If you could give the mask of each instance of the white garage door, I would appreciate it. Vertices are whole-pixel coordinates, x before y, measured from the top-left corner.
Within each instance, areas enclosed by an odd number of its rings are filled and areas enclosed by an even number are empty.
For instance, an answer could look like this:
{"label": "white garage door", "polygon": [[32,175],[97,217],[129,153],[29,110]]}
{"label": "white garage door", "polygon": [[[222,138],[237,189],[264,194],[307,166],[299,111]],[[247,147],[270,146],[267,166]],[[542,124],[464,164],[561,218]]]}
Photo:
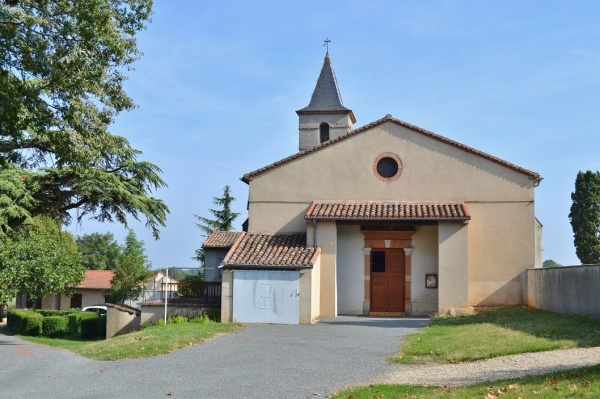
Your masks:
{"label": "white garage door", "polygon": [[299,294],[298,290],[299,272],[295,271],[268,271],[246,270],[235,270],[233,278],[233,321],[251,323],[266,323],[299,324]]}

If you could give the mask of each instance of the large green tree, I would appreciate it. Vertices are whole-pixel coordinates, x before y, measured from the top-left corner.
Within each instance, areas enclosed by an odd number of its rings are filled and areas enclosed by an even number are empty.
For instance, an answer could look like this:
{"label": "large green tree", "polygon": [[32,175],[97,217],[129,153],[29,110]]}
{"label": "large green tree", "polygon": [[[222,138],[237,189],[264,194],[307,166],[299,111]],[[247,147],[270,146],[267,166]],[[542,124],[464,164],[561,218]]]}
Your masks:
{"label": "large green tree", "polygon": [[31,298],[41,298],[51,293],[62,292],[67,292],[69,288],[83,280],[85,268],[81,265],[81,258],[72,235],[66,231],[61,231],[57,222],[48,218],[38,217],[33,220],[33,224],[22,227],[10,238],[5,239],[0,246],[0,305],[15,297],[19,292],[28,294]]}
{"label": "large green tree", "polygon": [[[235,199],[231,194],[230,188],[227,184],[223,190],[223,195],[220,197],[213,197],[213,203],[219,207],[218,209],[209,209],[209,212],[213,215],[214,219],[207,218],[197,215],[193,215],[199,222],[195,224],[202,232],[204,237],[207,237],[215,231],[229,231],[233,230],[233,223],[239,215],[231,210],[231,205]],[[192,259],[198,260],[202,266],[204,263],[204,252],[202,248],[195,250],[195,255]]]}
{"label": "large green tree", "polygon": [[114,238],[113,233],[91,233],[76,238],[76,244],[83,258],[83,264],[86,269],[95,270],[115,270],[117,261],[121,252],[121,248]]}
{"label": "large green tree", "polygon": [[127,300],[133,300],[139,298],[143,292],[145,282],[152,276],[151,265],[145,253],[144,242],[137,239],[134,232],[131,229],[125,239],[125,244],[118,259],[114,277],[111,282],[111,288],[104,293],[107,301],[115,303],[123,303]]}
{"label": "large green tree", "polygon": [[207,238],[213,231],[228,231],[233,230],[233,221],[240,215],[231,210],[231,205],[235,199],[231,194],[229,185],[226,185],[223,190],[223,195],[220,197],[213,197],[213,203],[219,207],[218,209],[209,209],[209,212],[213,215],[214,219],[204,217],[197,215],[193,216],[200,222],[196,224],[204,234],[203,235]]}
{"label": "large green tree", "polygon": [[600,263],[600,172],[595,172],[589,171],[583,172],[579,171],[575,183],[575,191],[571,194],[572,204],[569,215],[574,235],[574,243],[579,260],[584,264],[596,264]]}
{"label": "large green tree", "polygon": [[140,54],[136,42],[136,34],[148,24],[152,5],[152,0],[0,0],[0,239],[36,216],[43,215],[69,223],[73,217],[77,220],[88,217],[101,221],[117,221],[127,226],[127,215],[144,220],[157,239],[160,227],[165,225],[168,209],[164,202],[152,196],[153,191],[165,186],[157,166],[137,159],[141,152],[132,147],[124,137],[111,134],[108,129],[120,112],[131,110],[136,106],[123,89],[126,73]]}

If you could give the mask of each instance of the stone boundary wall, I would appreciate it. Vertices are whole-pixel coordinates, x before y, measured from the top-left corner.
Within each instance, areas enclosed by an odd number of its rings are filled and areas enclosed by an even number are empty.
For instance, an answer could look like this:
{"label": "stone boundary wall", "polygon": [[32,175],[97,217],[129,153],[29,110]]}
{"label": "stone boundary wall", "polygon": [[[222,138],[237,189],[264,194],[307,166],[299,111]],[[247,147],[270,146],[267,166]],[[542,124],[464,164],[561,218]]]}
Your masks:
{"label": "stone boundary wall", "polygon": [[584,265],[578,266],[527,269],[527,302],[529,306],[548,310],[560,313],[571,313],[584,315],[600,319],[600,265]]}
{"label": "stone boundary wall", "polygon": [[106,339],[119,335],[125,334],[140,329],[140,310],[123,304],[113,304],[107,303],[107,314]]}

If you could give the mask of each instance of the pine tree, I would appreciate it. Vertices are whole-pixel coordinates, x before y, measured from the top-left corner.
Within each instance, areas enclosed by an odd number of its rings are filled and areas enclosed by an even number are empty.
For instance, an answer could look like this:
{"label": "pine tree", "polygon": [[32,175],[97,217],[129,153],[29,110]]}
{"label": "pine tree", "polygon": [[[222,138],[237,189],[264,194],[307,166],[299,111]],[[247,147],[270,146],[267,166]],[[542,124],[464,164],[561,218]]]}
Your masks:
{"label": "pine tree", "polygon": [[[232,212],[231,205],[235,199],[230,192],[230,188],[227,184],[223,190],[223,197],[214,197],[213,201],[214,205],[219,205],[220,209],[208,209],[215,218],[216,219],[211,219],[196,215],[193,216],[200,222],[195,224],[202,230],[204,238],[216,231],[229,231],[233,230],[233,222],[239,215],[239,213]],[[201,265],[204,265],[204,252],[202,248],[195,250],[196,255],[192,259],[199,261]]]}
{"label": "pine tree", "polygon": [[195,224],[204,232],[203,236],[207,237],[215,231],[229,231],[233,230],[233,222],[239,215],[239,213],[232,212],[231,205],[235,198],[231,196],[230,188],[228,185],[223,188],[223,197],[214,197],[213,204],[220,206],[220,209],[208,209],[216,219],[211,219],[196,215],[193,216],[200,222]]}
{"label": "pine tree", "polygon": [[595,172],[587,171],[584,173],[580,171],[577,176],[575,183],[575,191],[571,194],[572,204],[569,215],[574,235],[574,243],[579,260],[584,264],[596,264],[600,263],[600,172]]}

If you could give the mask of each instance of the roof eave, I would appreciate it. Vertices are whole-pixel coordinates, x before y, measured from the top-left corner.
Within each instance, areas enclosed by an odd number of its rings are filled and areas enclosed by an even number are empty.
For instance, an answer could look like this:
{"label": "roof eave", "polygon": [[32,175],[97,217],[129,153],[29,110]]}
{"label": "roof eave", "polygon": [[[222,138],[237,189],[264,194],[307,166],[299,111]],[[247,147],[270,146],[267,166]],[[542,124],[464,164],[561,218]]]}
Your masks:
{"label": "roof eave", "polygon": [[314,265],[270,265],[248,264],[223,264],[220,268],[228,270],[291,270],[312,269]]}
{"label": "roof eave", "polygon": [[328,218],[305,216],[305,220],[330,221],[339,221],[362,222],[375,222],[379,221],[386,222],[419,222],[446,221],[467,221],[471,220],[471,217],[459,218],[398,218]]}

